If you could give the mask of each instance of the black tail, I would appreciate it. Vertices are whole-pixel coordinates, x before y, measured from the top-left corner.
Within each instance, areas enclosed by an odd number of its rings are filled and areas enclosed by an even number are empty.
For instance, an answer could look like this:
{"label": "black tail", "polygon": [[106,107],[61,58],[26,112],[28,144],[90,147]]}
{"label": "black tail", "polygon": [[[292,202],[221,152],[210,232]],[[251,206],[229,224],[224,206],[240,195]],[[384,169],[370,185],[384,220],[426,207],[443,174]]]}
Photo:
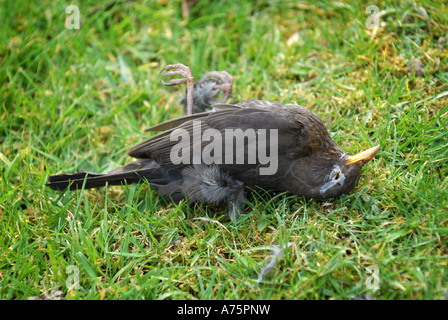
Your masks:
{"label": "black tail", "polygon": [[128,184],[135,183],[142,181],[144,177],[139,176],[137,172],[133,172],[122,174],[98,174],[92,173],[81,172],[73,174],[66,174],[50,176],[46,185],[47,186],[54,190],[58,190],[62,191],[68,188],[67,187],[71,190],[81,189],[85,182],[84,188],[86,189],[103,187],[107,184],[112,185],[120,185],[126,183]]}
{"label": "black tail", "polygon": [[67,189],[72,190],[80,189],[84,186],[85,189],[96,188],[102,187],[106,185],[117,185],[137,183],[149,179],[153,180],[152,178],[158,182],[162,180],[166,183],[171,179],[163,172],[158,164],[150,160],[140,160],[131,163],[105,174],[101,174],[82,172],[71,174],[65,174],[50,176],[46,185],[52,189],[62,191]]}

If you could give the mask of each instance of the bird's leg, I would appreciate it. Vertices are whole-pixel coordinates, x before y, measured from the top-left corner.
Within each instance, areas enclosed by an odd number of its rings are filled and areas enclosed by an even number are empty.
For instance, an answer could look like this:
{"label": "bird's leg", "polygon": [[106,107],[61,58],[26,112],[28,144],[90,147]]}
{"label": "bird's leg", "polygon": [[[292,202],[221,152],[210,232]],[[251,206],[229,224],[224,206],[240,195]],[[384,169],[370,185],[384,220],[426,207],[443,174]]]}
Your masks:
{"label": "bird's leg", "polygon": [[[161,82],[166,86],[172,86],[184,83],[187,83],[187,115],[191,115],[193,112],[193,101],[194,79],[190,68],[182,64],[178,63],[179,64],[169,65],[165,66],[160,72],[159,74],[165,71],[169,72],[164,73],[161,78]],[[171,79],[168,83],[163,81],[164,76],[172,77],[177,75],[183,76],[185,78],[177,79]],[[169,71],[174,69],[176,71]]]}
{"label": "bird's leg", "polygon": [[228,213],[229,217],[232,221],[238,218],[238,216],[244,212],[244,203],[245,199],[244,192],[244,185],[241,181],[234,180],[233,183],[232,191],[228,194],[227,202],[228,206]]}
{"label": "bird's leg", "polygon": [[232,92],[233,84],[233,78],[230,74],[225,71],[213,71],[204,74],[201,79],[212,78],[219,79],[222,83],[218,85],[215,85],[214,88],[221,90],[222,90],[223,94],[222,101],[223,103],[227,101]]}

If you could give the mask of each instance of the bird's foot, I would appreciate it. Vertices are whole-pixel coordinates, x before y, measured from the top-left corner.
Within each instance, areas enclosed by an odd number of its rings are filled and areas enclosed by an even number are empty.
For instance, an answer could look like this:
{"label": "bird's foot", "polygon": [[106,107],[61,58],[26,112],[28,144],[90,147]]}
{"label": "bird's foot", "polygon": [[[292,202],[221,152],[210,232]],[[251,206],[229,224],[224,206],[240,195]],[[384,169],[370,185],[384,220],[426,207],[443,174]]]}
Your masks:
{"label": "bird's foot", "polygon": [[230,202],[228,204],[228,215],[230,219],[230,220],[234,221],[235,220],[243,213],[244,213],[244,206],[243,204],[239,204]]}
{"label": "bird's foot", "polygon": [[[187,83],[187,115],[191,115],[193,112],[193,101],[194,79],[190,68],[182,64],[178,63],[179,64],[169,65],[165,66],[160,72],[159,74],[165,71],[167,71],[162,75],[161,80],[162,84],[166,86],[172,86],[184,83]],[[163,81],[163,77],[172,77],[178,75],[182,76],[185,78],[172,79],[168,82]],[[173,69],[175,71],[169,71]]]}
{"label": "bird's foot", "polygon": [[[160,71],[159,76],[163,71],[168,71],[169,72],[164,73],[161,78],[161,82],[166,86],[172,86],[184,83],[187,83],[192,82],[194,85],[194,78],[193,76],[190,68],[182,64],[178,63],[179,64],[169,65],[166,66]],[[168,82],[163,81],[164,76],[165,77],[172,77],[178,75],[185,77],[184,78],[178,79],[172,79]],[[170,71],[171,69],[172,70],[175,69],[175,71]]]}
{"label": "bird's foot", "polygon": [[212,78],[220,80],[221,84],[215,84],[214,88],[222,91],[223,93],[222,101],[223,103],[227,101],[232,92],[233,84],[233,78],[230,74],[225,71],[211,71],[213,72],[208,72],[203,75],[201,79],[207,79]]}
{"label": "bird's foot", "polygon": [[227,201],[228,207],[228,215],[229,217],[232,221],[237,219],[243,212],[244,214],[244,204],[245,200],[244,191],[244,184],[241,182],[237,180],[233,180],[232,192],[229,193]]}

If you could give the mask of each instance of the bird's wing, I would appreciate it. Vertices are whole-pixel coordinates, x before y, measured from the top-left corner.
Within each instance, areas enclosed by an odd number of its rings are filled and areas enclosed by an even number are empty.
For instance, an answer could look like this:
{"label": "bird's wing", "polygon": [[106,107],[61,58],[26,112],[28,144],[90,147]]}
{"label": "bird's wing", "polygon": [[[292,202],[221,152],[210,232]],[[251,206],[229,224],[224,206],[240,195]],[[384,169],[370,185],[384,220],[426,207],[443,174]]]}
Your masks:
{"label": "bird's wing", "polygon": [[[193,144],[193,125],[199,121],[199,123],[204,124],[204,119],[208,118],[213,113],[207,112],[204,113],[195,114],[171,120],[155,126],[149,129],[153,131],[165,130],[131,148],[131,149],[127,154],[133,157],[142,159],[145,158],[150,158],[165,164],[169,163],[170,150],[179,142],[177,141],[171,141],[171,137],[176,133],[175,130],[185,132],[190,135],[191,139],[188,143]],[[234,111],[232,110],[227,110],[225,111],[221,111],[215,112],[224,117]],[[206,128],[205,124],[202,129]]]}
{"label": "bird's wing", "polygon": [[[296,137],[300,135],[303,125],[294,118],[297,111],[293,108],[287,108],[280,104],[268,107],[264,106],[257,108],[257,103],[255,102],[242,106],[224,108],[215,112],[192,115],[171,121],[168,125],[164,126],[162,123],[157,129],[166,128],[167,130],[152,137],[133,147],[128,154],[133,157],[140,158],[150,158],[164,165],[172,165],[170,158],[170,153],[174,146],[180,147],[184,146],[194,154],[194,150],[203,149],[208,142],[202,140],[202,133],[208,129],[216,129],[224,138],[227,130],[233,130],[233,134],[238,138],[245,135],[248,128],[257,132],[261,129],[270,130],[276,130],[278,138],[278,142],[277,150],[284,152],[288,152],[296,140]],[[188,133],[189,139],[184,140],[172,139],[172,135],[180,132]],[[199,124],[201,137],[195,136],[196,129]],[[270,145],[270,132],[268,132],[266,144]],[[234,154],[241,152],[247,153],[246,149],[243,151],[235,149]],[[248,139],[244,140],[245,147],[247,147]],[[239,169],[244,169],[244,166],[239,166]]]}

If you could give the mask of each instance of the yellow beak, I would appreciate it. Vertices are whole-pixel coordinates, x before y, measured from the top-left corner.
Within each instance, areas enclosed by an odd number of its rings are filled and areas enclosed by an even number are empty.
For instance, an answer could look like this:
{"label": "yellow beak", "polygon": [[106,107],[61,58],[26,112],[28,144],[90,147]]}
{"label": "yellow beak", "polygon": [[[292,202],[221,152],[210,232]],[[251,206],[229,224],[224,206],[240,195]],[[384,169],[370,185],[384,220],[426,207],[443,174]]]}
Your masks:
{"label": "yellow beak", "polygon": [[346,161],[345,164],[347,165],[355,163],[359,163],[361,162],[365,163],[372,159],[376,154],[378,151],[380,147],[380,145],[378,145],[365,151],[359,153],[353,156],[348,156]]}

